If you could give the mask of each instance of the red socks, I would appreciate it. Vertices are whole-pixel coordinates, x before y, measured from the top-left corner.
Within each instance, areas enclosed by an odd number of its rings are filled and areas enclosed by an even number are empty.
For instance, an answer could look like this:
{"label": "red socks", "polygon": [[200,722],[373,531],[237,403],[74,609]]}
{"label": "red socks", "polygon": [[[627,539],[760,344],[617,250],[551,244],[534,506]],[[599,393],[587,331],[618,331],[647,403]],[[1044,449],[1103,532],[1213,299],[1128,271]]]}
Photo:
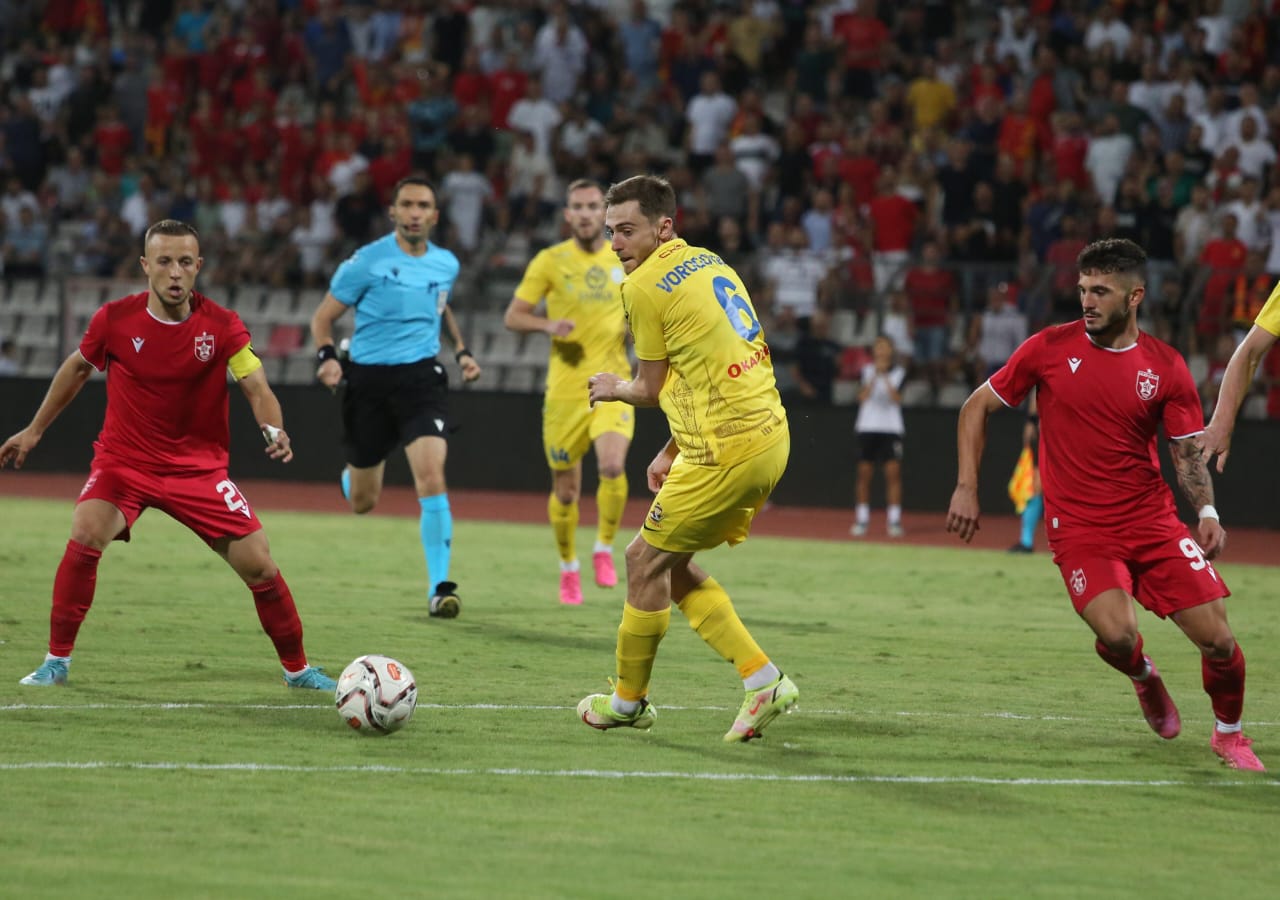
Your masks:
{"label": "red socks", "polygon": [[56,656],[66,657],[71,655],[79,629],[93,601],[96,585],[96,574],[102,552],[74,541],[69,540],[55,576],[50,624],[49,654]]}
{"label": "red socks", "polygon": [[1209,695],[1216,720],[1226,724],[1234,724],[1241,720],[1245,686],[1245,659],[1240,647],[1237,643],[1230,659],[1216,660],[1206,656],[1202,657],[1202,675],[1204,691]]}
{"label": "red socks", "polygon": [[1132,653],[1128,655],[1119,655],[1114,653],[1099,640],[1095,642],[1095,648],[1098,655],[1109,665],[1133,679],[1143,674],[1146,664],[1143,654],[1143,637],[1139,634]]}
{"label": "red socks", "polygon": [[272,579],[258,584],[250,585],[259,619],[266,634],[271,638],[283,667],[290,672],[299,672],[308,665],[303,647],[303,629],[290,591],[281,573],[277,572]]}

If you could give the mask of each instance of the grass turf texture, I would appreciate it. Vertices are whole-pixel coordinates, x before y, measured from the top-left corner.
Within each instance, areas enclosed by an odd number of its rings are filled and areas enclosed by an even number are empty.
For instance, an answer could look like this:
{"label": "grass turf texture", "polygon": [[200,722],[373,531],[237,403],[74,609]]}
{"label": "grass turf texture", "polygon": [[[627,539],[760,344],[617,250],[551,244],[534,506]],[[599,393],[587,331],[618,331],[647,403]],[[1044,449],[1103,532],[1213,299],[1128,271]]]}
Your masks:
{"label": "grass turf texture", "polygon": [[[369,889],[416,897],[855,896],[895,897],[1274,896],[1275,780],[1222,769],[1207,746],[1212,720],[1195,651],[1173,626],[1142,613],[1143,634],[1183,712],[1184,735],[1164,743],[1145,727],[1128,684],[1098,660],[1047,556],[1020,557],[975,550],[828,544],[764,538],[704,556],[762,645],[801,686],[801,708],[747,746],[720,743],[742,696],[732,669],[702,644],[676,613],[660,653],[651,695],[661,714],[651,734],[591,731],[576,720],[573,707],[584,694],[605,689],[623,592],[586,586],[583,608],[558,605],[555,551],[547,527],[457,522],[454,565],[464,607],[457,621],[429,620],[417,529],[411,520],[263,513],[275,554],[299,602],[310,659],[335,674],[356,655],[378,651],[403,660],[417,674],[421,705],[405,731],[372,739],[347,730],[326,694],[286,690],[246,589],[196,538],[155,510],[140,519],[132,543],[109,548],[66,689],[18,687],[44,654],[50,586],[69,524],[71,503],[4,499],[0,566],[0,895],[334,898]],[[1275,570],[1224,564],[1232,620],[1250,661],[1246,725],[1264,762],[1280,772],[1280,610],[1274,605]],[[581,529],[580,554],[588,560],[591,530]]]}

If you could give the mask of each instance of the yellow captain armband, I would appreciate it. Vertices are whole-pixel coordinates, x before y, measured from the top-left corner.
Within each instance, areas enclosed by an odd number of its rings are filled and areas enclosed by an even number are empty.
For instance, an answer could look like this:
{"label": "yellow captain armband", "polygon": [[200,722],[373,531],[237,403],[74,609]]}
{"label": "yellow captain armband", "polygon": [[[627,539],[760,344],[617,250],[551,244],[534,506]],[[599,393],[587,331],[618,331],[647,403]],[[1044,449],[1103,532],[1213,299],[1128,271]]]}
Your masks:
{"label": "yellow captain armband", "polygon": [[253,353],[252,345],[248,344],[228,360],[228,368],[234,378],[238,381],[251,374],[262,367],[262,361]]}

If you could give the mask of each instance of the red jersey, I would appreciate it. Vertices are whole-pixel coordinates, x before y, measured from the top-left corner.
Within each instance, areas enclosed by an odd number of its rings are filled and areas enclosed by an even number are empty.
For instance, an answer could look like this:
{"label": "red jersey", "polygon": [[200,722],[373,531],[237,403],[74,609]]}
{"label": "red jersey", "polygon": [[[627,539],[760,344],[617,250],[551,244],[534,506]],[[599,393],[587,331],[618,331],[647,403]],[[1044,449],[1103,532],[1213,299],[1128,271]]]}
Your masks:
{"label": "red jersey", "polygon": [[1162,425],[1169,439],[1185,439],[1204,431],[1203,413],[1195,386],[1183,357],[1167,344],[1143,332],[1131,347],[1116,351],[1099,347],[1086,335],[1083,319],[1063,325],[1050,327],[1027,339],[990,379],[990,387],[1007,406],[1018,406],[1034,386],[1041,422],[1039,456],[1046,520],[1063,536],[1134,538],[1177,512],[1173,494],[1161,473],[1156,442],[1157,428]]}
{"label": "red jersey", "polygon": [[226,469],[229,456],[227,367],[229,359],[250,343],[250,334],[238,315],[193,292],[190,315],[181,322],[163,322],[147,310],[148,293],[139,293],[109,302],[94,313],[78,351],[94,368],[107,371],[107,406],[103,427],[95,444],[95,462],[166,473],[186,473]]}

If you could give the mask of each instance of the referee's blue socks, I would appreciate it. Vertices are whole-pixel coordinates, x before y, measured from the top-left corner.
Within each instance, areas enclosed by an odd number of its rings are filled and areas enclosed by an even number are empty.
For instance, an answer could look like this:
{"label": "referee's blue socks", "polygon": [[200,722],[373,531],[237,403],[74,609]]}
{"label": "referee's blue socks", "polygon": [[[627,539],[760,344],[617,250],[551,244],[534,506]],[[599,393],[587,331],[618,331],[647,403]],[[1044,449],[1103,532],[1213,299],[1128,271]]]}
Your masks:
{"label": "referee's blue socks", "polygon": [[340,485],[343,496],[349,503],[350,497],[350,470],[344,467],[340,477]]}
{"label": "referee's blue socks", "polygon": [[429,590],[433,590],[436,585],[444,581],[449,581],[452,529],[452,517],[447,494],[441,494],[419,498],[420,509],[420,534],[428,572]]}
{"label": "referee's blue socks", "polygon": [[1021,528],[1020,543],[1025,547],[1030,548],[1034,546],[1035,533],[1043,512],[1043,496],[1038,494],[1029,499],[1021,515]]}

